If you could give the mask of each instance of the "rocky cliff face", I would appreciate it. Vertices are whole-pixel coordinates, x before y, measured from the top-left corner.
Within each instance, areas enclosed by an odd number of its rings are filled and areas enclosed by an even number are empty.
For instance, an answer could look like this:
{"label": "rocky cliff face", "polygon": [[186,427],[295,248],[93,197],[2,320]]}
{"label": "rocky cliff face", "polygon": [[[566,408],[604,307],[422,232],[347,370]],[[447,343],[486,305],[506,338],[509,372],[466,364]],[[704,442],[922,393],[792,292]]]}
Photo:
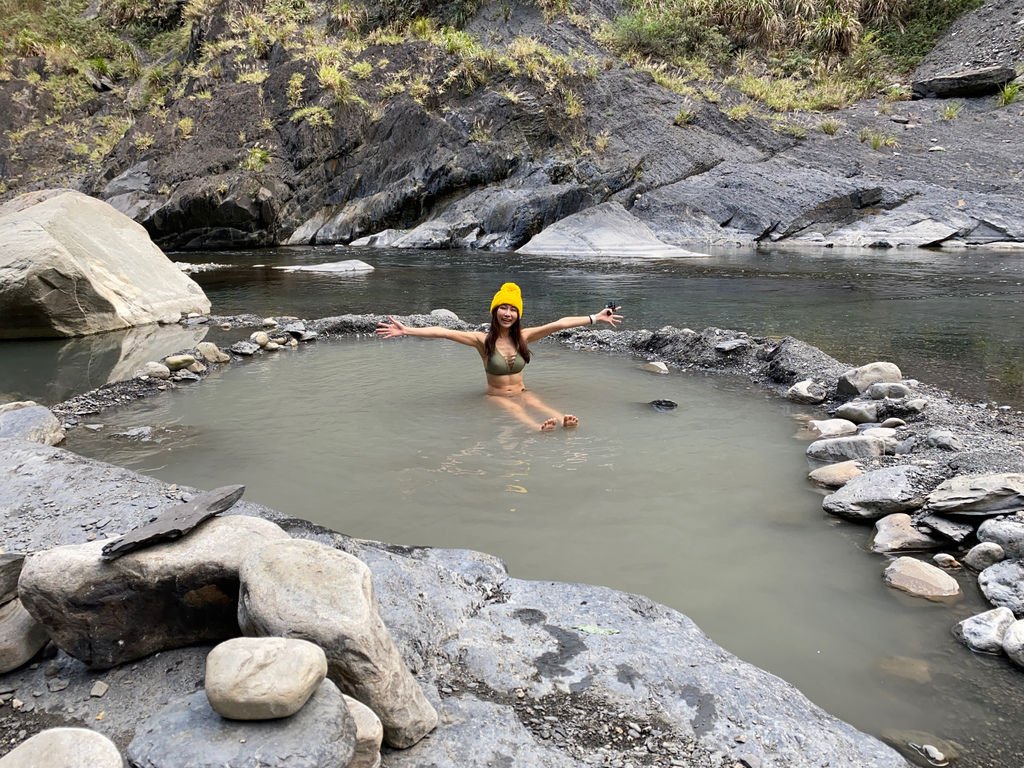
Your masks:
{"label": "rocky cliff face", "polygon": [[[399,246],[517,249],[548,224],[603,201],[618,201],[670,244],[793,241],[801,243],[882,246],[1024,242],[1023,182],[1013,146],[1024,122],[1021,101],[1002,106],[990,95],[948,101],[871,99],[832,114],[793,112],[778,116],[720,81],[667,79],[665,70],[612,56],[598,40],[598,26],[623,10],[611,1],[553,17],[537,4],[442,5],[434,17],[464,22],[464,33],[421,22],[403,37],[378,26],[394,9],[385,4],[370,14],[323,13],[273,25],[226,0],[210,0],[195,15],[187,48],[126,92],[101,91],[82,109],[96,119],[129,107],[135,119],[93,172],[81,163],[58,164],[43,142],[12,148],[22,103],[36,116],[45,114],[47,100],[29,86],[41,63],[23,59],[0,89],[6,144],[0,164],[11,191],[63,181],[108,201],[146,226],[159,245],[171,249],[246,247],[282,243],[344,243],[391,228],[406,231]],[[993,2],[962,19],[922,66],[922,77],[990,64],[1024,64],[1021,2]]]}

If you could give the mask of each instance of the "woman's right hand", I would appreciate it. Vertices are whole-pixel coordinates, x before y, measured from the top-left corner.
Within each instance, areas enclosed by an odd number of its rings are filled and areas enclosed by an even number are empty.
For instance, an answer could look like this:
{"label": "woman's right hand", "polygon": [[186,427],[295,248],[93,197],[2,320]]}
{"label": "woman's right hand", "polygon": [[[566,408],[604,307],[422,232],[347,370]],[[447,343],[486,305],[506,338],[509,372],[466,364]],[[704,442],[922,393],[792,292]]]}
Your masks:
{"label": "woman's right hand", "polygon": [[407,327],[393,317],[389,315],[387,322],[379,322],[375,333],[383,338],[399,337],[407,334]]}

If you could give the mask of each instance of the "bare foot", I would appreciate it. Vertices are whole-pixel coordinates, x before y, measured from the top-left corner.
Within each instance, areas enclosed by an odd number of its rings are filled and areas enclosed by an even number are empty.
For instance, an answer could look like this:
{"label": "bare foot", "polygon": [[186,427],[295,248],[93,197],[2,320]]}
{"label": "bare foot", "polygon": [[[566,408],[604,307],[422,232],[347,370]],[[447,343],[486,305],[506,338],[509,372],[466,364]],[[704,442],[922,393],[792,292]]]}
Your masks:
{"label": "bare foot", "polygon": [[577,427],[579,422],[578,418],[574,415],[570,414],[563,415],[563,428],[573,428]]}
{"label": "bare foot", "polygon": [[545,432],[549,431],[553,431],[557,426],[557,422],[555,418],[550,418],[543,422],[540,426],[540,430]]}

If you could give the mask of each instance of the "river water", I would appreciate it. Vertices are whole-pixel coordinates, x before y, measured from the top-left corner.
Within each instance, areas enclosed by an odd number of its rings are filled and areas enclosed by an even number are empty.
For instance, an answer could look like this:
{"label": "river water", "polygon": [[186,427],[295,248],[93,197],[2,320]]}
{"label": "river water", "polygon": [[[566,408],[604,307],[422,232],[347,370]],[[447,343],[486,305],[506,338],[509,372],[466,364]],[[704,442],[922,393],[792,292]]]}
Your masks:
{"label": "river water", "polygon": [[[747,331],[756,335],[795,336],[854,366],[883,358],[898,363],[905,374],[974,398],[1024,408],[1024,253],[975,249],[955,252],[915,250],[720,251],[697,260],[573,261],[484,252],[433,252],[323,247],[178,255],[181,261],[229,264],[226,268],[195,275],[220,315],[248,312],[313,318],[346,313],[412,313],[447,307],[469,322],[485,322],[490,298],[504,279],[515,279],[524,289],[527,322],[541,322],[564,315],[594,313],[612,298],[623,305],[628,328],[689,327],[698,330],[711,326]],[[107,334],[89,340],[0,343],[0,400],[27,397],[51,404],[104,382],[114,366],[128,354],[121,346],[156,355],[181,348],[181,339],[132,340],[122,345],[123,334]],[[358,257],[377,268],[373,273],[351,276],[282,271],[279,266],[312,264]]]}
{"label": "river water", "polygon": [[[1017,726],[1024,711],[1024,677],[1003,659],[973,655],[951,637],[952,624],[987,607],[970,579],[964,578],[965,597],[953,605],[930,604],[883,587],[880,575],[887,560],[869,552],[870,529],[824,515],[819,492],[808,484],[797,417],[809,412],[732,378],[645,374],[635,360],[539,344],[528,373],[530,387],[556,408],[581,416],[579,430],[534,435],[486,402],[478,360],[470,350],[444,341],[351,339],[305,346],[218,370],[194,387],[96,417],[96,428],[72,431],[67,447],[174,482],[204,488],[244,482],[247,498],[353,535],[401,543],[473,548],[502,556],[517,577],[598,583],[647,595],[689,615],[720,645],[790,681],[826,710],[900,747],[930,741],[960,754],[954,765],[987,768],[1024,765],[1024,737]],[[853,364],[890,358],[912,376],[982,399],[1022,406],[1020,312],[1022,258],[1006,254],[909,252],[842,254],[713,254],[693,262],[563,263],[504,254],[432,253],[317,248],[187,256],[233,266],[197,275],[219,314],[322,316],[387,311],[405,314],[446,306],[467,320],[484,321],[490,297],[505,278],[523,285],[528,323],[595,311],[613,298],[623,305],[629,327],[730,327],[758,334],[798,336]],[[76,342],[30,342],[0,346],[0,353],[28,376],[0,378],[0,391],[38,393],[43,401],[101,382],[111,366],[132,367],[125,346],[184,348],[181,329],[166,329],[154,338]],[[275,266],[355,258],[374,264],[376,272],[355,276],[283,272]],[[681,407],[665,414],[647,406],[653,399],[672,399]],[[154,428],[143,440],[117,435],[139,427]],[[238,332],[212,331],[222,344]]]}

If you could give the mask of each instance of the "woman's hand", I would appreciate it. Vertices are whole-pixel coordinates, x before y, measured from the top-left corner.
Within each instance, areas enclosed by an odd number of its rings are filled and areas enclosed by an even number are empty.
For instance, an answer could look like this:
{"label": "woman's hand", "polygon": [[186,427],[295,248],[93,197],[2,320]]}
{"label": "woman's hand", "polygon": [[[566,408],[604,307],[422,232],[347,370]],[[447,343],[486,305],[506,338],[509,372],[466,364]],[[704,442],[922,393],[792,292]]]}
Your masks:
{"label": "woman's hand", "polygon": [[387,322],[379,322],[375,333],[385,339],[407,335],[407,327],[393,317],[389,315]]}
{"label": "woman's hand", "polygon": [[613,327],[617,325],[623,320],[623,316],[615,313],[622,308],[617,306],[615,307],[606,307],[600,312],[594,315],[595,322],[603,322],[607,323]]}

